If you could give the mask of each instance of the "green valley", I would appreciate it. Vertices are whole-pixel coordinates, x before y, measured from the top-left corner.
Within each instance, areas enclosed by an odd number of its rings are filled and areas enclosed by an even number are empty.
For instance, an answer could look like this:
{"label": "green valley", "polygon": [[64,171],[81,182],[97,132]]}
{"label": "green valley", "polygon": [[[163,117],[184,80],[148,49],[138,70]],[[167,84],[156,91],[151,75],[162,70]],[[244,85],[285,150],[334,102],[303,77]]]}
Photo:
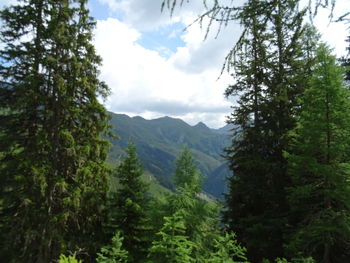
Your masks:
{"label": "green valley", "polygon": [[[225,179],[228,174],[228,170],[223,157],[223,149],[228,146],[229,140],[228,134],[229,130],[229,126],[219,129],[211,129],[201,122],[194,126],[191,126],[182,120],[168,117],[163,117],[158,119],[148,120],[141,117],[130,117],[126,115],[111,113],[112,117],[110,122],[113,126],[113,132],[121,138],[111,140],[112,146],[110,150],[109,159],[111,164],[117,163],[125,154],[124,150],[129,141],[135,142],[137,148],[137,152],[143,165],[144,170],[156,178],[159,184],[169,189],[173,189],[172,176],[174,172],[174,161],[182,150],[185,144],[190,148],[204,179],[203,183],[204,191],[214,197],[222,199],[222,194],[225,189]],[[153,185],[155,180],[146,180],[152,182]]]}

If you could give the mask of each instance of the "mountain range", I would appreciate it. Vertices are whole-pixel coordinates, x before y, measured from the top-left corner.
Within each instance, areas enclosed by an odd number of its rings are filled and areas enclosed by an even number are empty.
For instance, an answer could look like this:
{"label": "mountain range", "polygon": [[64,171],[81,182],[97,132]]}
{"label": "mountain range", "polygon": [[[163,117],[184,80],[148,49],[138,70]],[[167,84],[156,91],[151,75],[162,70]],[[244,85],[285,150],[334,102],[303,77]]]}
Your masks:
{"label": "mountain range", "polygon": [[226,182],[225,178],[230,174],[223,156],[224,152],[224,148],[230,144],[229,131],[231,127],[227,125],[219,129],[211,129],[201,122],[194,126],[192,126],[180,119],[165,117],[151,120],[147,120],[141,117],[132,117],[122,114],[111,113],[111,118],[110,122],[113,126],[112,131],[120,138],[111,140],[112,145],[109,155],[109,160],[112,164],[116,164],[122,159],[125,154],[124,150],[129,142],[135,143],[138,155],[143,165],[145,171],[154,176],[159,184],[168,189],[173,190],[172,178],[175,168],[175,161],[185,146],[189,147],[203,178],[203,188],[204,192],[216,198],[221,199],[226,188]]}

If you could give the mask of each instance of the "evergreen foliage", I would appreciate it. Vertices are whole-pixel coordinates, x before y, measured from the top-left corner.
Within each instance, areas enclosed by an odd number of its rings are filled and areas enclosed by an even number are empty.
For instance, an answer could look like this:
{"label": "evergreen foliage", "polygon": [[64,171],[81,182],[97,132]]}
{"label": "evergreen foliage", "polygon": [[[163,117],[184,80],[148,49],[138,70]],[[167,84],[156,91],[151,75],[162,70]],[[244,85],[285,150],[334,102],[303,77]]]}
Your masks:
{"label": "evergreen foliage", "polygon": [[196,246],[193,248],[192,255],[198,262],[204,261],[208,255],[208,249],[211,245],[211,241],[218,232],[218,225],[219,223],[218,214],[221,207],[215,203],[209,203],[206,201],[199,198],[202,188],[201,183],[202,181],[194,160],[188,148],[186,146],[176,161],[176,165],[174,178],[176,189],[176,194],[168,196],[165,209],[167,215],[172,215],[178,211],[182,211],[182,215],[186,230],[186,235]]}
{"label": "evergreen foliage", "polygon": [[0,157],[1,188],[0,257],[5,262],[48,262],[69,250],[83,249],[91,257],[99,245],[100,226],[109,172],[105,162],[107,156],[108,142],[100,137],[107,129],[108,114],[97,98],[106,96],[109,92],[108,87],[98,79],[98,70],[101,60],[91,43],[94,24],[86,7],[88,0],[20,0],[18,4],[2,10],[0,14],[3,26],[0,35],[2,46],[0,54],[0,146],[2,153]]}
{"label": "evergreen foliage", "polygon": [[119,183],[119,187],[115,193],[111,193],[111,197],[109,202],[110,220],[110,225],[113,232],[120,231],[124,238],[123,249],[129,252],[129,262],[136,262],[146,256],[147,250],[147,242],[146,238],[147,232],[147,224],[146,213],[148,205],[148,201],[147,192],[148,186],[143,182],[141,178],[143,171],[136,152],[136,148],[134,144],[130,143],[126,149],[127,155],[123,161],[119,164],[114,173]]}
{"label": "evergreen foliage", "polygon": [[121,139],[111,141],[112,145],[109,154],[109,158],[111,163],[125,154],[124,150],[130,140],[137,145],[137,151],[140,161],[142,161],[144,171],[153,174],[161,185],[169,189],[174,190],[174,181],[172,176],[175,171],[174,161],[183,150],[183,144],[188,145],[193,155],[196,160],[196,164],[203,178],[203,187],[204,191],[218,198],[222,199],[222,193],[225,188],[222,182],[228,173],[227,169],[222,169],[219,175],[215,170],[226,166],[222,157],[222,149],[229,143],[228,131],[223,129],[212,129],[198,125],[192,126],[181,120],[176,118],[164,117],[151,120],[147,120],[140,117],[132,117],[122,114],[117,114],[111,113],[111,124],[115,126],[113,130]]}
{"label": "evergreen foliage", "polygon": [[311,256],[318,262],[328,263],[333,262],[346,262],[350,256],[350,234],[349,230],[350,220],[350,186],[349,182],[350,170],[350,92],[344,87],[343,72],[336,62],[335,58],[326,46],[321,45],[317,54],[317,62],[311,80],[311,87],[306,91],[302,101],[302,108],[298,125],[294,134],[293,153],[288,155],[290,172],[293,180],[293,186],[289,190],[289,198],[294,218],[293,230],[290,238],[289,247],[294,253],[302,252],[304,256]]}
{"label": "evergreen foliage", "polygon": [[[227,207],[224,213],[224,222],[228,225],[228,229],[237,233],[238,239],[247,247],[249,258],[254,262],[259,262],[265,257],[271,260],[284,255],[283,247],[285,226],[289,220],[288,215],[289,208],[287,203],[285,189],[289,185],[290,180],[287,174],[287,162],[282,153],[288,149],[290,142],[289,131],[296,126],[295,115],[299,107],[298,99],[307,85],[306,79],[312,60],[311,55],[314,47],[308,45],[313,39],[313,29],[308,26],[303,26],[303,17],[307,9],[298,10],[298,1],[286,1],[280,0],[271,2],[261,1],[248,1],[239,14],[240,22],[245,29],[243,37],[237,45],[235,51],[236,59],[233,64],[235,71],[236,83],[226,90],[226,96],[239,95],[238,106],[234,107],[228,122],[238,127],[233,134],[232,145],[226,149],[228,161],[233,174],[229,180],[229,192],[226,196],[226,203]],[[311,35],[306,38],[306,33]]]}
{"label": "evergreen foliage", "polygon": [[185,147],[182,152],[180,156],[176,161],[176,165],[174,177],[174,182],[175,188],[179,190],[182,189],[186,189],[195,195],[200,193],[201,189],[201,183],[202,183],[197,166],[195,165],[194,160],[192,156],[188,147]]}
{"label": "evergreen foliage", "polygon": [[102,248],[100,253],[97,253],[98,258],[97,256],[96,262],[99,263],[124,263],[128,262],[128,252],[126,251],[122,248],[123,238],[120,233],[121,232],[116,232],[116,234],[112,237],[112,241],[111,244],[106,246]]}
{"label": "evergreen foliage", "polygon": [[154,262],[167,262],[172,263],[195,262],[194,258],[192,258],[191,254],[195,244],[189,240],[189,238],[185,235],[186,229],[184,220],[182,216],[182,211],[180,210],[168,217],[164,217],[164,224],[160,231],[156,234],[159,236],[159,240],[153,241],[152,246],[149,250],[150,254],[150,258],[152,258]]}
{"label": "evergreen foliage", "polygon": [[210,254],[209,259],[205,262],[212,263],[248,263],[246,256],[246,249],[238,244],[235,233],[228,234],[230,233],[225,233],[218,236],[214,241],[214,251]]}
{"label": "evergreen foliage", "polygon": [[83,263],[83,261],[81,260],[77,260],[75,256],[66,256],[62,254],[61,253],[58,263]]}
{"label": "evergreen foliage", "polygon": [[[0,259],[5,262],[47,263],[55,260],[61,263],[75,263],[90,262],[95,258],[98,263],[126,262],[185,263],[189,262],[228,263],[267,262],[287,263],[286,255],[295,263],[346,263],[350,257],[350,92],[346,87],[344,77],[349,80],[349,70],[344,72],[326,45],[318,46],[316,30],[302,21],[310,7],[334,6],[335,0],[314,0],[304,9],[299,8],[299,0],[248,0],[240,6],[223,6],[216,0],[213,5],[207,12],[197,19],[201,23],[209,16],[209,28],[215,20],[222,26],[237,20],[244,29],[238,42],[225,59],[225,64],[237,81],[226,89],[226,97],[239,96],[228,122],[236,127],[232,135],[232,145],[225,150],[232,174],[224,212],[225,233],[220,229],[219,204],[202,200],[202,178],[189,148],[185,147],[176,162],[174,177],[175,191],[153,201],[151,209],[147,186],[141,178],[143,171],[134,144],[129,144],[126,150],[127,155],[116,168],[113,174],[118,185],[106,204],[110,170],[106,163],[108,142],[100,136],[108,135],[108,114],[97,98],[108,96],[109,88],[98,79],[100,60],[91,43],[94,24],[86,7],[88,0],[19,0],[18,4],[0,11],[2,26],[0,37],[3,44],[0,51]],[[162,4],[173,12],[177,4],[183,5],[184,0],[164,0]],[[194,129],[202,132],[203,137],[219,141],[202,124]],[[177,121],[175,125],[164,117],[171,138],[182,121]],[[185,126],[191,138],[201,141],[194,131]],[[213,149],[209,142],[207,146],[195,146],[207,152]],[[111,238],[111,242],[105,246],[95,255],[104,240]],[[79,258],[64,255],[79,250]],[[348,67],[350,59],[343,59],[342,63]],[[157,164],[169,159],[169,157],[158,160]],[[106,229],[101,228],[106,219]]]}
{"label": "evergreen foliage", "polygon": [[346,68],[345,77],[345,78],[347,82],[349,88],[350,86],[350,36],[348,36],[346,40],[346,41],[348,44],[347,51],[348,53],[346,57],[342,58],[342,63],[345,68]]}

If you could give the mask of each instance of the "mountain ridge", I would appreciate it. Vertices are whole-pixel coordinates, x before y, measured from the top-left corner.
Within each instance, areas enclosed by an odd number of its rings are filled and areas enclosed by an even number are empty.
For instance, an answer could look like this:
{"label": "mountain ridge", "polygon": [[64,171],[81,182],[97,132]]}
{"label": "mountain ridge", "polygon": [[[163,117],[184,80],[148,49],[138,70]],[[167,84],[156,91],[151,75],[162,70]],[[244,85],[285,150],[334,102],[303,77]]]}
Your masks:
{"label": "mountain ridge", "polygon": [[130,117],[124,114],[111,113],[111,118],[110,123],[115,127],[111,130],[121,138],[118,140],[111,140],[112,145],[109,156],[110,162],[114,163],[121,159],[125,154],[124,150],[129,141],[131,141],[136,144],[137,152],[145,170],[153,174],[160,184],[169,189],[173,190],[172,177],[174,170],[175,161],[185,145],[190,148],[200,172],[204,177],[203,188],[205,192],[217,198],[221,198],[226,186],[224,179],[228,174],[228,169],[218,169],[227,166],[223,157],[223,149],[227,146],[230,141],[225,129],[212,129],[208,127],[202,122],[192,126],[180,119],[167,116],[150,120],[145,119],[139,116]]}

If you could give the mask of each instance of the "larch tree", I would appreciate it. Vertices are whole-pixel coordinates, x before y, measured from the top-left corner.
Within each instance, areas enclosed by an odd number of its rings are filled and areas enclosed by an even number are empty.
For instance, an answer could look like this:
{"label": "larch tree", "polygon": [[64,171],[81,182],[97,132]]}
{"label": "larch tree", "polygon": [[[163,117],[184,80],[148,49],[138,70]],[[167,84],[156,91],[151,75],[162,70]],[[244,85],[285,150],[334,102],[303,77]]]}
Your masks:
{"label": "larch tree", "polygon": [[350,136],[350,91],[344,87],[343,71],[336,63],[335,57],[331,55],[331,51],[325,45],[321,45],[318,51],[316,63],[310,82],[311,86],[305,93],[302,100],[302,106],[298,124],[294,132],[294,137],[292,154],[288,155],[290,172],[293,184],[289,189],[289,199],[295,220],[293,224],[293,231],[290,238],[289,249],[296,254],[300,252],[305,256],[311,256],[318,262],[330,263],[339,262],[346,262],[350,256],[350,215]]}
{"label": "larch tree", "polygon": [[183,210],[178,210],[172,215],[164,218],[164,225],[157,234],[158,238],[152,242],[152,245],[149,250],[149,258],[154,262],[160,263],[163,262],[176,263],[189,262],[196,262],[195,258],[192,257],[192,251],[196,245],[188,239],[190,238],[186,234],[186,226],[182,214]]}
{"label": "larch tree", "polygon": [[197,245],[192,249],[191,256],[197,260],[197,262],[203,262],[208,256],[209,250],[211,246],[211,240],[216,237],[219,231],[219,219],[218,215],[220,207],[217,204],[208,202],[200,198],[200,195],[202,191],[202,179],[193,157],[188,147],[185,147],[178,158],[177,157],[174,176],[174,181],[176,192],[167,198],[167,215],[173,216],[177,211],[181,211],[181,215],[185,226],[185,233],[189,240]]}
{"label": "larch tree", "polygon": [[126,150],[127,155],[117,167],[113,175],[118,181],[118,188],[115,193],[112,193],[109,203],[110,221],[110,225],[116,231],[120,231],[124,239],[122,248],[129,252],[129,262],[138,262],[143,259],[144,259],[147,254],[147,238],[148,226],[146,213],[147,211],[149,198],[147,195],[148,185],[143,181],[141,177],[143,173],[142,167],[136,152],[136,148],[134,144],[130,143]]}
{"label": "larch tree", "polygon": [[98,98],[108,96],[109,88],[98,79],[100,59],[91,43],[94,24],[86,7],[88,0],[20,0],[18,4],[4,9],[0,14],[3,25],[0,34],[2,45],[0,52],[0,146],[2,153],[0,160],[1,185],[0,220],[1,243],[0,258],[7,262],[30,262],[45,263],[57,259],[61,252],[82,250],[91,256],[99,246],[93,243],[99,239],[101,213],[105,199],[109,170],[105,162],[107,154],[108,142],[101,138],[101,134],[106,133],[108,128],[108,114]]}
{"label": "larch tree", "polygon": [[223,233],[213,240],[214,246],[213,250],[210,254],[208,259],[207,259],[206,263],[248,263],[246,255],[246,249],[239,244],[236,239],[236,235],[234,233],[228,234],[230,233]]}
{"label": "larch tree", "polygon": [[182,189],[186,189],[191,192],[194,196],[200,193],[202,188],[201,183],[202,183],[199,171],[188,147],[184,147],[183,151],[179,157],[176,161],[174,177],[174,182],[175,188],[179,191]]}
{"label": "larch tree", "polygon": [[122,248],[123,241],[123,237],[121,236],[120,232],[116,232],[112,238],[111,242],[109,245],[102,247],[100,253],[97,253],[96,263],[127,263],[128,261],[128,252]]}

